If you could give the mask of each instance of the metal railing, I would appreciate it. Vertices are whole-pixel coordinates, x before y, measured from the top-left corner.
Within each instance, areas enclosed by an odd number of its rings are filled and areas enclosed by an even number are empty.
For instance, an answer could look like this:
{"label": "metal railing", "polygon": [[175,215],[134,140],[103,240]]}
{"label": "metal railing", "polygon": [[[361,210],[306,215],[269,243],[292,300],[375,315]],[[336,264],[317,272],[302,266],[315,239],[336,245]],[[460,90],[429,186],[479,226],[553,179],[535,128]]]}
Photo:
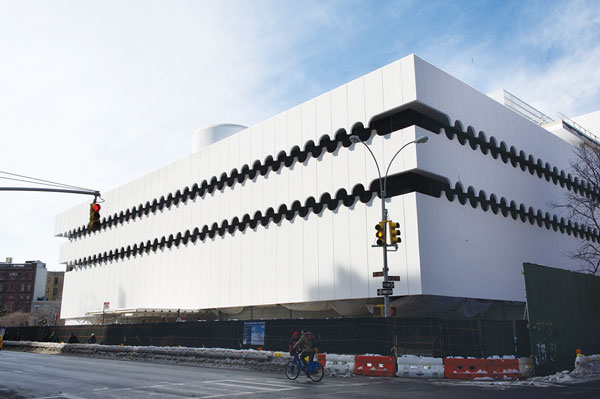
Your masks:
{"label": "metal railing", "polygon": [[574,121],[563,114],[559,112],[563,123],[567,125],[581,135],[593,141],[597,144],[600,144],[600,137],[599,137],[579,124]]}
{"label": "metal railing", "polygon": [[554,120],[540,111],[526,103],[522,100],[505,90],[504,91],[504,97],[505,105],[522,116],[530,120],[539,125],[554,122]]}

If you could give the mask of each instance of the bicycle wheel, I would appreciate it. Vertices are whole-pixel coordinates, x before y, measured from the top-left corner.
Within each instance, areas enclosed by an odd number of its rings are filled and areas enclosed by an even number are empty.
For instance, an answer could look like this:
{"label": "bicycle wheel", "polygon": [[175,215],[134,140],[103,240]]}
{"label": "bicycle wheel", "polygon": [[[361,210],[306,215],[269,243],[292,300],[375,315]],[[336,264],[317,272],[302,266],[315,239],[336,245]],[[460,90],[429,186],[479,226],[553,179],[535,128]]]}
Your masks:
{"label": "bicycle wheel", "polygon": [[322,380],[324,376],[324,369],[321,363],[315,362],[311,365],[310,369],[309,374],[310,379],[315,382],[318,382]]}
{"label": "bicycle wheel", "polygon": [[294,380],[298,377],[300,370],[298,366],[294,361],[295,360],[291,360],[286,364],[285,369],[285,373],[288,379],[293,380]]}

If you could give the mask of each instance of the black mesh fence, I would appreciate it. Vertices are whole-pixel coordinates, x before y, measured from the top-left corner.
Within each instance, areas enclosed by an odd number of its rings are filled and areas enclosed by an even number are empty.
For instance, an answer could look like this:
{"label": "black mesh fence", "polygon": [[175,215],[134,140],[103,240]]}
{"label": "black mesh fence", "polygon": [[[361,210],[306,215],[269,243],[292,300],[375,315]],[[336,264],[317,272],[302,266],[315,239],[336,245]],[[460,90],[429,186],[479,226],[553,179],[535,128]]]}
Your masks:
{"label": "black mesh fence", "polygon": [[[515,322],[488,323],[482,331],[483,322],[478,320],[448,320],[428,318],[411,319],[389,318],[286,319],[264,320],[264,342],[260,346],[266,350],[288,351],[289,340],[293,332],[304,329],[312,332],[320,341],[319,347],[321,352],[344,354],[372,353],[386,355],[396,346],[398,355],[408,354],[439,357],[452,356],[514,355],[516,351],[515,345],[496,345],[487,341],[504,343],[513,341],[513,328],[507,328],[506,323],[511,325]],[[99,344],[145,346],[173,346],[235,348],[256,348],[260,345],[244,344],[244,326],[247,321],[189,321],[178,323],[122,324],[93,326],[11,327],[6,329],[5,340],[47,341],[53,331],[60,342],[68,342],[71,332],[76,335],[80,343],[86,343],[91,333],[95,334]]]}

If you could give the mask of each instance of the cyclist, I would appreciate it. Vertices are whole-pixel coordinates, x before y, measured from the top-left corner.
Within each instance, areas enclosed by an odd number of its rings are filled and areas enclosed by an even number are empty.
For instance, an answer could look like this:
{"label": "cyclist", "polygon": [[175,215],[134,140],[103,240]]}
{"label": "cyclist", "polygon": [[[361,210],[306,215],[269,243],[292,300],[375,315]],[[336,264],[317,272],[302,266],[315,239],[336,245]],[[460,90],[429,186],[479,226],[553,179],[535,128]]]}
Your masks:
{"label": "cyclist", "polygon": [[[313,341],[311,337],[311,333],[302,328],[300,339],[295,343],[293,347],[296,351],[300,351],[300,359],[303,365],[306,370],[307,377],[309,374],[307,365],[310,365],[312,362],[317,349],[314,346]],[[305,362],[305,357],[307,356],[309,357],[308,362],[309,363]]]}

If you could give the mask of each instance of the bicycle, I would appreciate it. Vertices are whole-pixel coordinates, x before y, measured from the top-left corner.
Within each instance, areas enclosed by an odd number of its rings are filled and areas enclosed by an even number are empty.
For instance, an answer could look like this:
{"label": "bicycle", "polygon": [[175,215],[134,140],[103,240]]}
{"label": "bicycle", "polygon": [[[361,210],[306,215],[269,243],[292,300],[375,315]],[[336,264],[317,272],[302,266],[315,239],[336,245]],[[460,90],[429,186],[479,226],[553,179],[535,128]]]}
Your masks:
{"label": "bicycle", "polygon": [[318,382],[322,380],[324,376],[324,369],[321,363],[317,361],[313,361],[308,365],[308,369],[304,366],[296,352],[293,359],[288,362],[285,367],[285,373],[288,379],[295,380],[298,376],[301,371],[307,373],[308,377],[314,382]]}

